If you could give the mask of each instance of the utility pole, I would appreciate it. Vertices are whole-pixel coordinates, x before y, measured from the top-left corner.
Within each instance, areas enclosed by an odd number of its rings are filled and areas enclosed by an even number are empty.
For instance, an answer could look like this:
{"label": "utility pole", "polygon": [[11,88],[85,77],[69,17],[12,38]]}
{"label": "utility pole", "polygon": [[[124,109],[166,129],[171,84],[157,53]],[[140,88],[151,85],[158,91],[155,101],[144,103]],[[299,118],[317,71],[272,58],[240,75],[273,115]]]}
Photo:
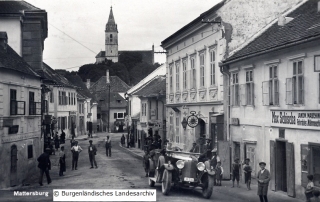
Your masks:
{"label": "utility pole", "polygon": [[109,75],[109,70],[107,70],[107,76],[106,80],[108,88],[108,124],[107,122],[108,133],[112,132],[110,130],[110,91],[111,85]]}

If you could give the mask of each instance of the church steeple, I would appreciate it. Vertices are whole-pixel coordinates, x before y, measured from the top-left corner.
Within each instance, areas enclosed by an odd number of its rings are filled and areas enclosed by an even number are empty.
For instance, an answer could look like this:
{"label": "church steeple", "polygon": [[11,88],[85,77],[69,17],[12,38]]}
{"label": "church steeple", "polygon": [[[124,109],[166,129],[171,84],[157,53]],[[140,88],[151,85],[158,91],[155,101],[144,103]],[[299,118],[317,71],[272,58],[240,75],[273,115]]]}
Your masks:
{"label": "church steeple", "polygon": [[106,31],[113,31],[118,32],[117,27],[117,23],[116,25],[115,20],[113,14],[112,7],[111,5],[110,12],[107,24],[106,25]]}
{"label": "church steeple", "polygon": [[118,62],[118,34],[117,25],[115,22],[114,16],[113,14],[112,7],[111,7],[108,21],[106,25],[105,36],[105,55],[106,59],[111,60],[114,62]]}

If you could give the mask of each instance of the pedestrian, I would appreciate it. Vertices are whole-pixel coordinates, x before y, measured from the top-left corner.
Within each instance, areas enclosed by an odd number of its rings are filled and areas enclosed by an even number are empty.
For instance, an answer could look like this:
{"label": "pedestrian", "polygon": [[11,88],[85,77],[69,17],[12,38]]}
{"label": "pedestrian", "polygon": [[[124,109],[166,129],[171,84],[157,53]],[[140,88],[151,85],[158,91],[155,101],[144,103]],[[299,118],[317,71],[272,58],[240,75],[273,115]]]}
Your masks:
{"label": "pedestrian", "polygon": [[130,139],[130,147],[133,148],[134,146],[134,138],[133,134],[131,134]]}
{"label": "pedestrian", "polygon": [[[217,149],[215,148],[210,152],[212,153],[212,157],[210,161],[210,166],[212,170],[215,169],[216,169],[217,163],[222,161],[220,159],[220,158],[217,154]],[[216,179],[217,176],[215,175],[213,176],[214,180],[214,185],[216,185],[217,184]]]}
{"label": "pedestrian", "polygon": [[73,136],[71,140],[70,139],[71,149],[75,144],[76,141]]}
{"label": "pedestrian", "polygon": [[259,195],[260,201],[261,202],[268,202],[267,195],[269,182],[270,180],[270,173],[266,168],[265,170],[266,163],[264,162],[260,162],[259,165],[261,169],[258,173],[257,177],[258,183],[258,190],[257,194]]}
{"label": "pedestrian", "polygon": [[51,168],[51,162],[49,156],[50,158],[49,151],[50,153],[50,148],[46,148],[44,153],[43,153],[38,157],[37,161],[39,162],[38,167],[40,170],[40,175],[39,182],[40,186],[43,186],[42,182],[43,176],[44,172],[45,174],[47,179],[47,183],[50,184],[52,182],[50,176],[49,171]]}
{"label": "pedestrian", "polygon": [[61,149],[59,153],[59,158],[60,156],[59,161],[59,165],[60,167],[59,172],[59,176],[63,176],[63,172],[67,171],[66,170],[65,155],[64,148],[64,144],[63,146],[62,144]]}
{"label": "pedestrian", "polygon": [[320,192],[318,190],[314,190],[313,192],[314,198],[310,200],[313,202],[319,202],[320,201],[319,198]]}
{"label": "pedestrian", "polygon": [[146,148],[144,151],[145,153],[143,157],[143,166],[146,174],[145,177],[148,177],[149,169],[149,161],[150,155],[149,157],[149,152]]}
{"label": "pedestrian", "polygon": [[129,131],[127,135],[126,134],[127,144],[127,148],[129,148],[130,141],[129,136],[130,138],[129,133]]}
{"label": "pedestrian", "polygon": [[78,141],[75,141],[75,145],[71,148],[72,154],[72,170],[75,170],[73,169],[77,170],[77,167],[79,155],[82,150],[82,148],[78,145]]}
{"label": "pedestrian", "polygon": [[243,169],[244,170],[245,182],[247,186],[247,190],[251,190],[250,186],[251,182],[251,177],[252,169],[250,165],[249,164],[250,160],[251,159],[247,158],[246,157],[245,162]]}
{"label": "pedestrian", "polygon": [[232,165],[232,187],[233,189],[235,180],[237,181],[237,185],[238,189],[240,187],[239,185],[240,171],[240,167],[239,160],[237,157],[234,161],[234,163]]}
{"label": "pedestrian", "polygon": [[308,180],[308,184],[307,184],[305,192],[306,200],[308,202],[310,202],[310,200],[313,196],[314,184],[313,179],[313,175],[307,175]]}
{"label": "pedestrian", "polygon": [[60,136],[60,140],[61,144],[64,144],[65,143],[65,139],[66,135],[64,131],[62,130],[61,129],[62,132]]}
{"label": "pedestrian", "polygon": [[124,133],[121,138],[121,144],[123,148],[125,144],[125,138]]}
{"label": "pedestrian", "polygon": [[107,138],[105,141],[106,155],[107,156],[111,157],[111,148],[112,146],[111,144],[111,140],[108,135]]}
{"label": "pedestrian", "polygon": [[217,184],[216,182],[217,186],[221,186],[222,176],[223,178],[223,173],[224,171],[222,165],[221,167],[221,162],[217,162],[216,172]]}
{"label": "pedestrian", "polygon": [[96,146],[91,143],[94,141],[90,140],[89,139],[90,146],[89,144],[88,150],[89,158],[91,165],[90,169],[94,168],[93,166],[93,162],[94,164],[96,169],[98,168],[95,158],[96,153],[97,151]]}
{"label": "pedestrian", "polygon": [[54,140],[55,147],[55,151],[58,151],[60,146],[60,142],[58,134],[58,132],[56,132]]}

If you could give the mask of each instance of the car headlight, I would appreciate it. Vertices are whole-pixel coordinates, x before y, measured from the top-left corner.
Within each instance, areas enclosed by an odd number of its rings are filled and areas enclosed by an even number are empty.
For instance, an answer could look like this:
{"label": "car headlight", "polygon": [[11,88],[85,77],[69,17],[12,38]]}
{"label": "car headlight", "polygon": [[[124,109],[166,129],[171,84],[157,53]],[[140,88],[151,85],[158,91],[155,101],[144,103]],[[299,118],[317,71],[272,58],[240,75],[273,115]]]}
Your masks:
{"label": "car headlight", "polygon": [[178,160],[176,163],[177,167],[180,169],[182,169],[183,168],[185,164],[183,160]]}
{"label": "car headlight", "polygon": [[200,161],[197,165],[197,169],[200,171],[203,171],[205,168],[205,164],[201,162]]}

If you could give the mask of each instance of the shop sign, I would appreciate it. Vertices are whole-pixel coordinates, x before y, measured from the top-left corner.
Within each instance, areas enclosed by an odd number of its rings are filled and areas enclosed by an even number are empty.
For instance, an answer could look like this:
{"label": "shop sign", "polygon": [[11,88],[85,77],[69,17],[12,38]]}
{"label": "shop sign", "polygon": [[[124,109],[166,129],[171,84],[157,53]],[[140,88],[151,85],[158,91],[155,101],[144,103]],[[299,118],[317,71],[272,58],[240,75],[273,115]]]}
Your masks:
{"label": "shop sign", "polygon": [[320,111],[318,110],[305,110],[301,111],[295,110],[271,110],[270,119],[271,117],[271,126],[281,127],[294,128],[309,129],[313,129],[320,130]]}
{"label": "shop sign", "polygon": [[74,111],[70,111],[69,114],[71,116],[76,116],[76,113],[78,112]]}

